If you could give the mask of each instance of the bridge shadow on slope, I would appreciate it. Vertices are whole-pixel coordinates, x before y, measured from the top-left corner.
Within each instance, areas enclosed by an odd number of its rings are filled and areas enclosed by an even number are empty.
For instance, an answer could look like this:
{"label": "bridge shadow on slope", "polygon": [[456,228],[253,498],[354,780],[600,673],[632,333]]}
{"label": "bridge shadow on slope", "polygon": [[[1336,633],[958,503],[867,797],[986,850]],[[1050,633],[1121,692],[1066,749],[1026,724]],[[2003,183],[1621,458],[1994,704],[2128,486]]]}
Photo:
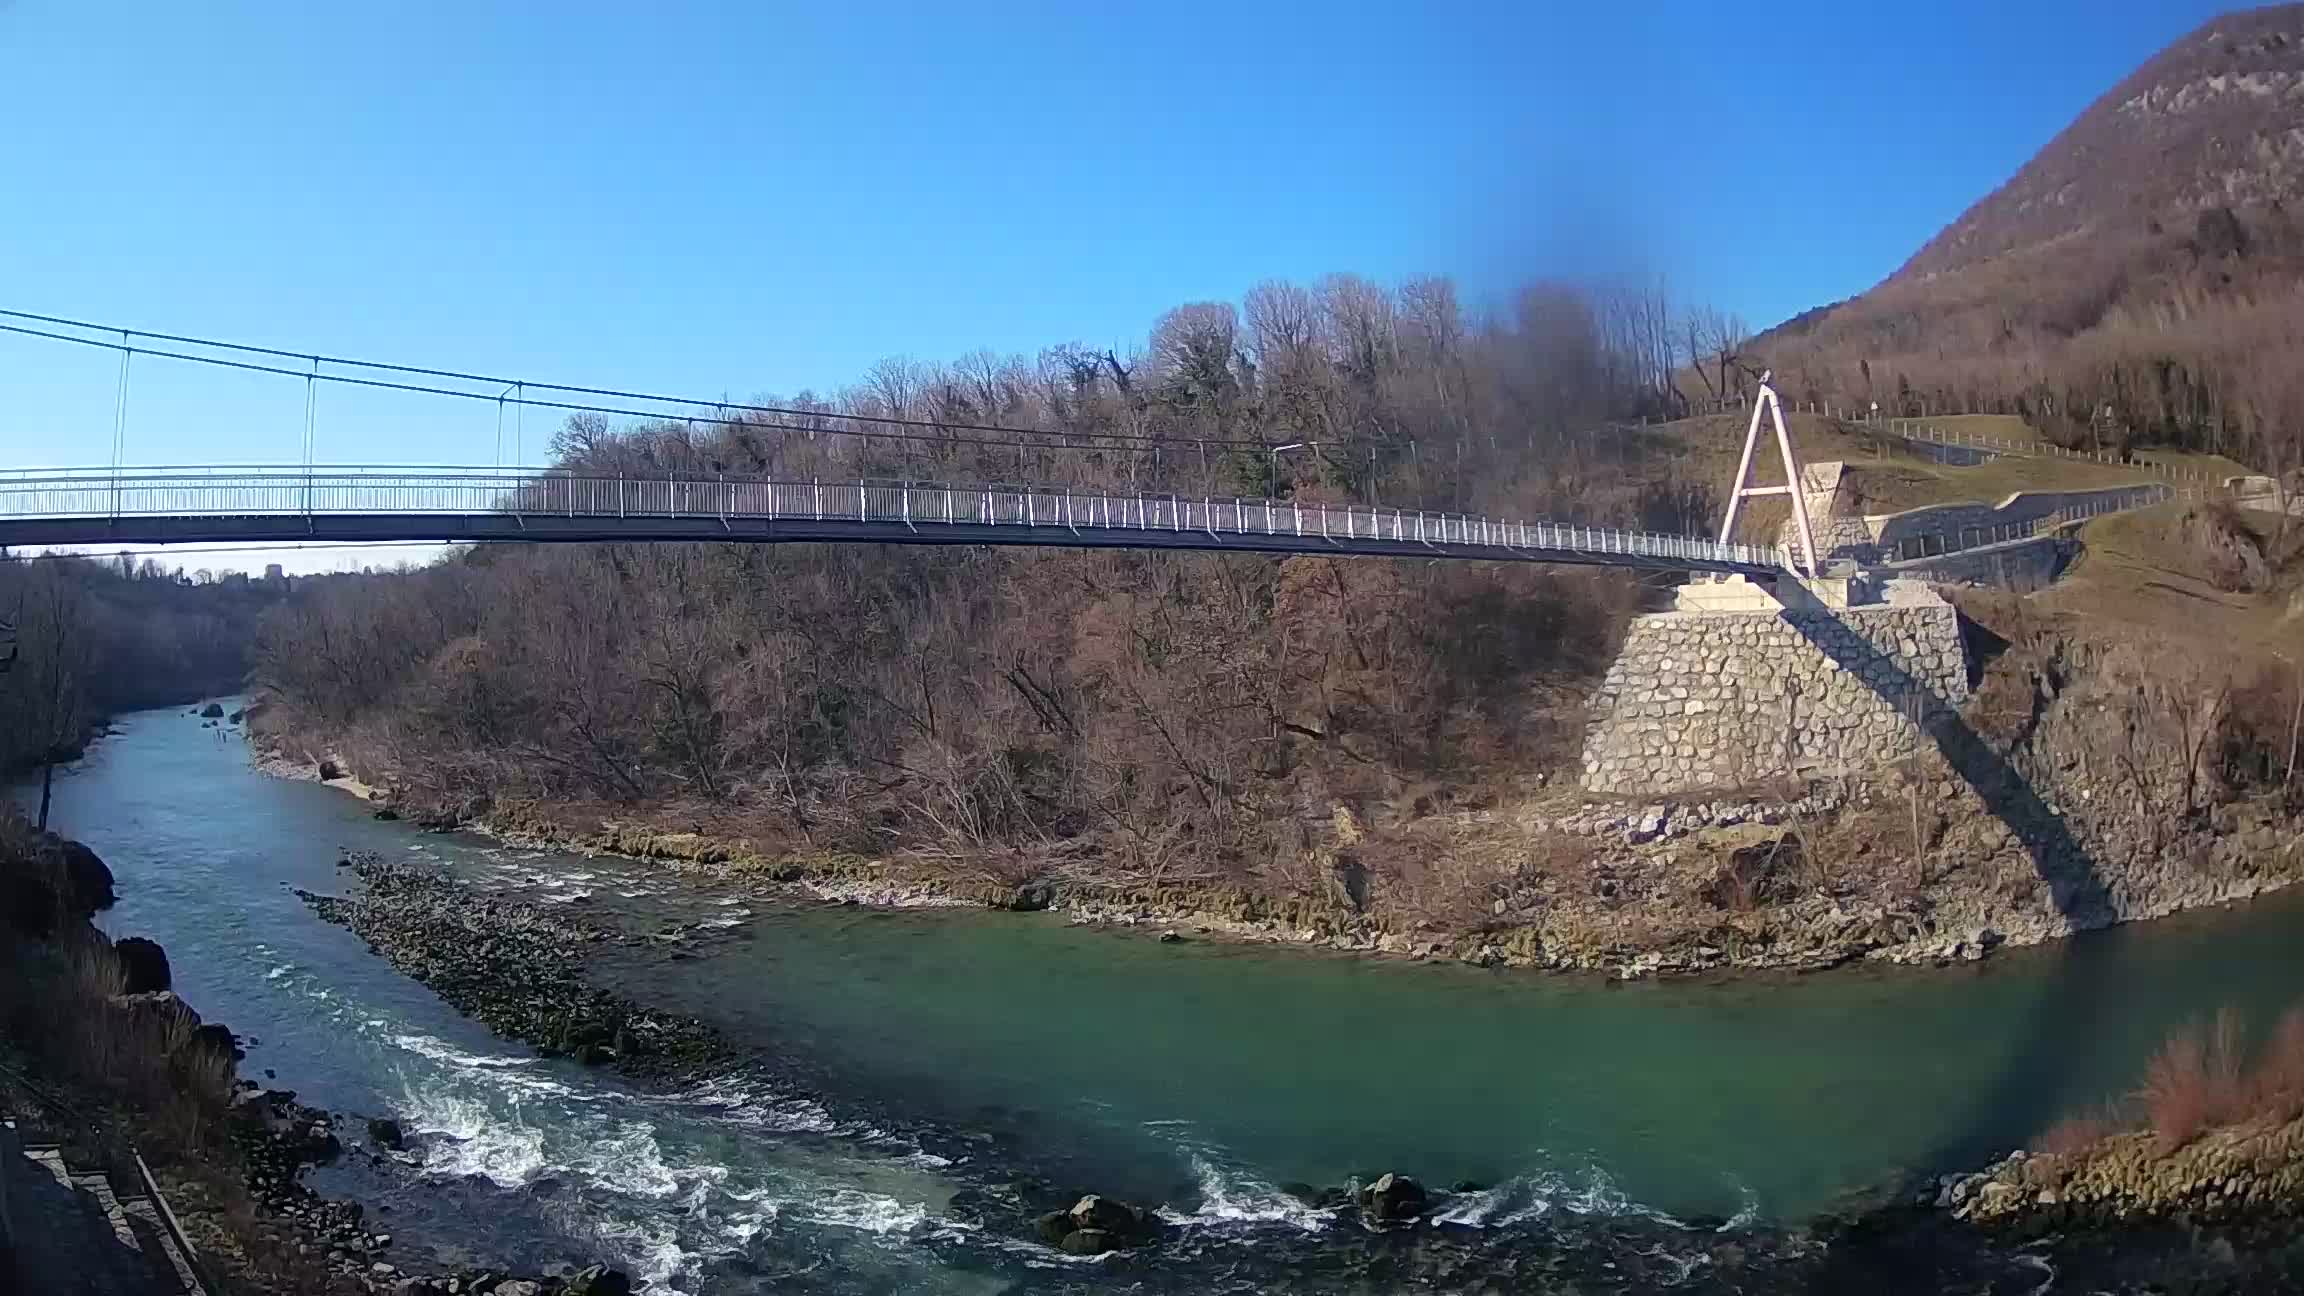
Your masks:
{"label": "bridge shadow on slope", "polygon": [[[2099,865],[2058,813],[1960,713],[1956,705],[1881,652],[1832,610],[1804,608],[1785,617],[1804,638],[1906,715],[1918,714],[1924,733],[1953,769],[2022,845],[2058,912],[2078,925],[2100,925],[2111,915],[2110,895]],[[1968,1118],[1933,1147],[1914,1172],[1920,1174],[1976,1169],[2068,1112],[2071,1060],[2083,1053],[2116,1006],[2102,970],[2117,965],[2127,928],[2114,926],[2055,943],[2040,952],[2045,973],[2034,1016],[1995,1079],[1970,1099]],[[1826,1260],[1814,1290],[1838,1292],[1881,1275],[1852,1273],[1842,1266],[1876,1264],[1887,1257],[1840,1253]],[[2004,643],[1963,616],[1961,623],[1972,684]],[[1918,1187],[1917,1180],[1898,1186],[1900,1195]]]}

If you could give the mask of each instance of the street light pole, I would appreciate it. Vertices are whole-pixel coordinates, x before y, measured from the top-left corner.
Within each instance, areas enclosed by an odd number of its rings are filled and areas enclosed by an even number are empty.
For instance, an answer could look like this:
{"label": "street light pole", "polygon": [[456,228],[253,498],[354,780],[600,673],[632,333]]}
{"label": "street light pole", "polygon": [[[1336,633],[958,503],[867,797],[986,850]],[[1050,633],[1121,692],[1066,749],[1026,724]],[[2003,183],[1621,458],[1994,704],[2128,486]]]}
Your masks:
{"label": "street light pole", "polygon": [[1272,498],[1278,498],[1280,484],[1278,462],[1280,454],[1289,451],[1315,447],[1318,443],[1309,441],[1301,441],[1272,447],[1270,453],[1271,464],[1269,493]]}

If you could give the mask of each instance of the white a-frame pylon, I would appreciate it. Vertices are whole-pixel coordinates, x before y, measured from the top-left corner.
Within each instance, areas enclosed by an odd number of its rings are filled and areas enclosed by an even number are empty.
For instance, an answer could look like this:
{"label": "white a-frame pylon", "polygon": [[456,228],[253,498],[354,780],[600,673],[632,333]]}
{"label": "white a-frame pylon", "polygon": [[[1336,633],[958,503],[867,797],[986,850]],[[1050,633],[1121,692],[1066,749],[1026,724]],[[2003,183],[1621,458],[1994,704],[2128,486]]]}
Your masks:
{"label": "white a-frame pylon", "polygon": [[[1805,499],[1801,469],[1786,426],[1777,394],[1771,383],[1772,371],[1761,375],[1748,429],[1720,537],[1723,544],[1731,542],[1743,500],[1748,497],[1789,494],[1801,541],[1800,558],[1791,564],[1796,575],[1804,563],[1811,578],[1820,574],[1820,560]],[[1783,463],[1786,484],[1779,486],[1751,485],[1755,451],[1760,436],[1763,414],[1770,418]]]}

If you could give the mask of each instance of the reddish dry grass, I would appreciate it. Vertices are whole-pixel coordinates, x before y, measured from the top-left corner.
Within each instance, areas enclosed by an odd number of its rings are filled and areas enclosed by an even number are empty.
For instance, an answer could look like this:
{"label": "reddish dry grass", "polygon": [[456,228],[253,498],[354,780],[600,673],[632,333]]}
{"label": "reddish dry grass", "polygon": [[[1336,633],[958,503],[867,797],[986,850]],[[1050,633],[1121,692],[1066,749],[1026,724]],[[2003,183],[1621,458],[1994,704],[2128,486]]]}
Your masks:
{"label": "reddish dry grass", "polygon": [[2250,1074],[2253,1106],[2262,1114],[2283,1124],[2304,1114],[2304,1006],[2290,1008],[2280,1019],[2259,1054]]}
{"label": "reddish dry grass", "polygon": [[[2160,1154],[2173,1152],[2212,1129],[2255,1122],[2282,1124],[2304,1117],[2304,1004],[2285,1012],[2251,1056],[2246,1047],[2244,1024],[2236,1010],[2226,1007],[2209,1024],[2191,1024],[2169,1036],[2149,1063],[2143,1083],[2133,1094],[2128,1109],[2140,1114]],[[2047,1156],[2076,1153],[2113,1134],[2137,1126],[2119,1105],[2107,1105],[2067,1116],[2033,1139],[2030,1150]]]}
{"label": "reddish dry grass", "polygon": [[2081,1151],[2118,1132],[2124,1124],[2117,1111],[2108,1106],[2065,1117],[2033,1139],[2029,1149],[2034,1155],[2059,1156]]}
{"label": "reddish dry grass", "polygon": [[2228,1008],[2219,1012],[2210,1030],[2190,1025],[2171,1036],[2151,1061],[2138,1095],[2160,1151],[2167,1152],[2183,1146],[2211,1126],[2230,1123],[2248,1113],[2249,1086],[2245,1083],[2240,1025],[2237,1013]]}

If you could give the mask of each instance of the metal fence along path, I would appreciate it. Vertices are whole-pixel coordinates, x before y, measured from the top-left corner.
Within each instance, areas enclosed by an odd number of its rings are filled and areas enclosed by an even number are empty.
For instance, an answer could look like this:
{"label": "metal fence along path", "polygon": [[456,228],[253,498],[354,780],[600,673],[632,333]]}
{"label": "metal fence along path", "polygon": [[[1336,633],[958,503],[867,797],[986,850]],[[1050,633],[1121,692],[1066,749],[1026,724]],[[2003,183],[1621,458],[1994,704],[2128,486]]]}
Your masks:
{"label": "metal fence along path", "polygon": [[1756,574],[1782,571],[1784,555],[1773,547],[1545,521],[1517,521],[1388,507],[1154,494],[1094,493],[1048,488],[881,481],[801,482],[727,476],[612,476],[529,469],[378,466],[276,467],[174,467],[21,471],[0,475],[0,545],[421,540],[482,541],[806,540],[1335,553],[1563,563]]}

